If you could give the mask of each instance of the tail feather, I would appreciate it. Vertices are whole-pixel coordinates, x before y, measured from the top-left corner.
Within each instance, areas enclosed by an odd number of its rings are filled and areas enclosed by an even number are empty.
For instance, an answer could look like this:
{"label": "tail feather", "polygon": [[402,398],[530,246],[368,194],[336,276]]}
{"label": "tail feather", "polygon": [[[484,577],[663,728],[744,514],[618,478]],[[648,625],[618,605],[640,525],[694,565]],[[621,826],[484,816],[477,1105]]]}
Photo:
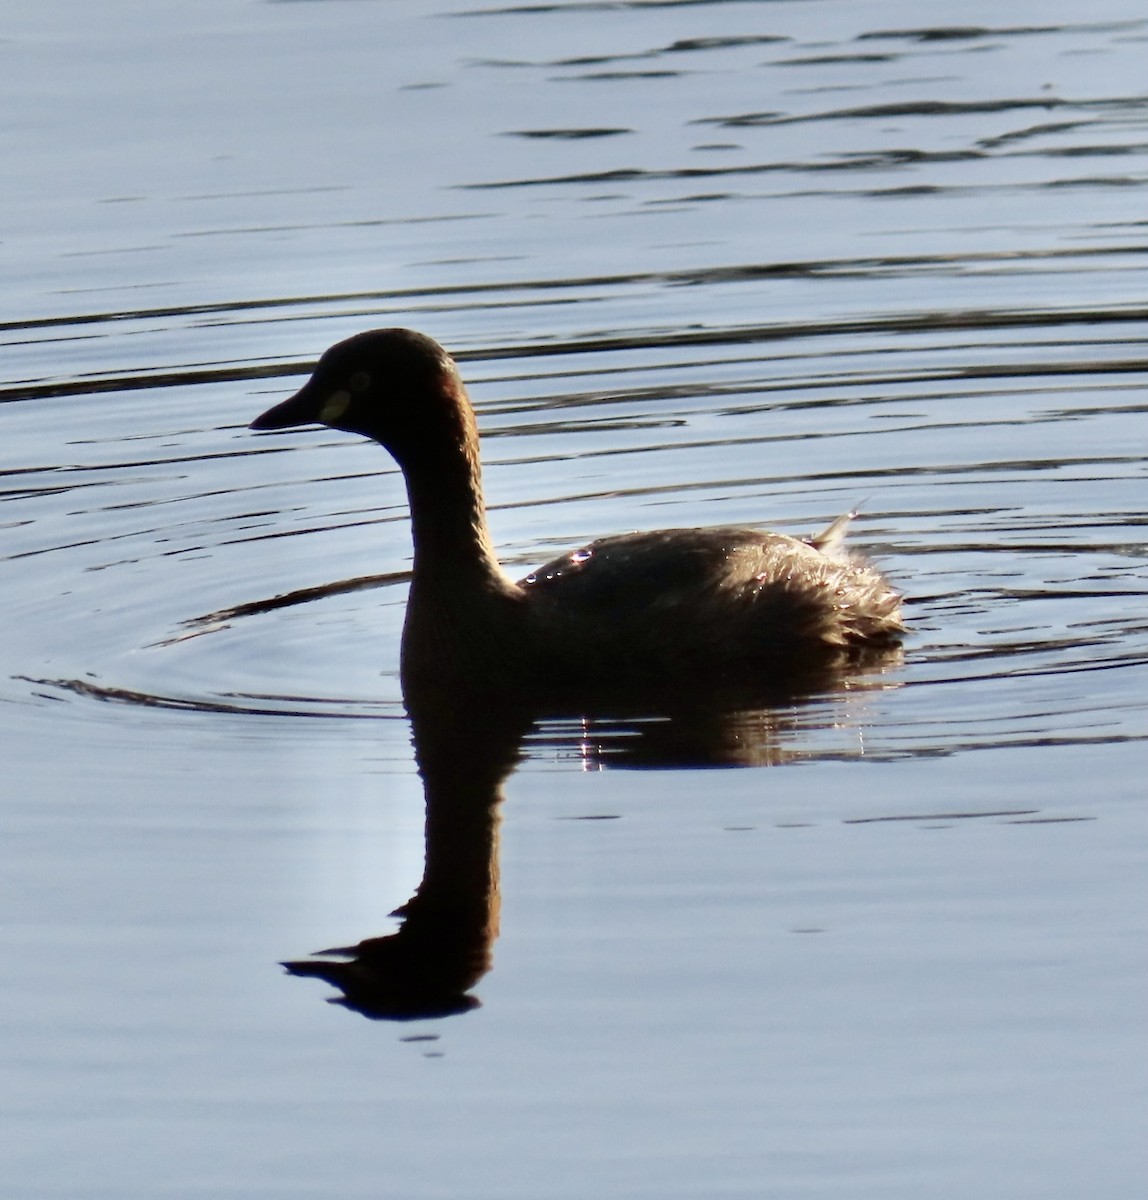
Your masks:
{"label": "tail feather", "polygon": [[859,509],[855,508],[838,517],[821,532],[807,539],[808,544],[830,557],[837,558],[846,557],[844,544],[850,524],[858,514]]}

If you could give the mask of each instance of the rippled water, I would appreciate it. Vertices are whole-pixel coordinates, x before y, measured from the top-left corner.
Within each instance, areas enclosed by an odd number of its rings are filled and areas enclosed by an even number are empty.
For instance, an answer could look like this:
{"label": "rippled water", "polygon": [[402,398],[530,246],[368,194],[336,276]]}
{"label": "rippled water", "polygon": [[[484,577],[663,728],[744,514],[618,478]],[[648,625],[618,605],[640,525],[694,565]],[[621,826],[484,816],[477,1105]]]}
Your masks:
{"label": "rippled water", "polygon": [[[892,2],[468,5],[214,2],[90,8],[58,0],[19,17],[3,45],[4,249],[0,564],[6,620],[0,691],[6,734],[6,1049],[18,1086],[4,1120],[23,1135],[8,1174],[26,1195],[761,1196],[1130,1195],[1142,1039],[1143,779],[1148,687],[1144,280],[1148,21],[1130,4],[964,7],[959,19]],[[594,535],[659,526],[757,523],[804,535],[859,504],[854,539],[905,591],[911,632],[902,658],[800,702],[685,724],[638,718],[545,720],[499,747],[461,736],[447,778],[418,779],[396,671],[410,549],[402,479],[380,448],[327,430],[257,437],[245,427],[343,335],[388,323],[425,329],[457,354],[478,412],[495,537],[514,574]],[[363,942],[389,987],[416,969],[395,948],[456,965],[470,1016],[381,1026],[318,1004],[316,986],[280,978],[276,959],[320,975],[310,951]],[[417,904],[394,922],[423,874],[423,799],[433,814],[424,898],[467,878],[466,945],[456,962]],[[393,1017],[362,976],[326,972],[352,1010]]]}

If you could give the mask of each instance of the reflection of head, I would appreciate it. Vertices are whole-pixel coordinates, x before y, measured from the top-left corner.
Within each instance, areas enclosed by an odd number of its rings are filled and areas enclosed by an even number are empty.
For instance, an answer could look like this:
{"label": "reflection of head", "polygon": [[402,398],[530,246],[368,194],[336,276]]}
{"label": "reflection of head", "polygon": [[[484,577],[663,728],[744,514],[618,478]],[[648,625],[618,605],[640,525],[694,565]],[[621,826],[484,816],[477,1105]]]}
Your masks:
{"label": "reflection of head", "polygon": [[[366,940],[356,946],[326,951],[314,959],[283,963],[291,975],[322,978],[343,993],[331,1001],[373,1019],[397,1021],[440,1018],[460,1014],[480,1006],[481,1001],[467,993],[489,969],[489,947],[480,961],[472,962],[462,943],[465,921],[439,930],[439,937],[408,919],[398,933],[387,937]],[[348,961],[330,961],[336,956]]]}

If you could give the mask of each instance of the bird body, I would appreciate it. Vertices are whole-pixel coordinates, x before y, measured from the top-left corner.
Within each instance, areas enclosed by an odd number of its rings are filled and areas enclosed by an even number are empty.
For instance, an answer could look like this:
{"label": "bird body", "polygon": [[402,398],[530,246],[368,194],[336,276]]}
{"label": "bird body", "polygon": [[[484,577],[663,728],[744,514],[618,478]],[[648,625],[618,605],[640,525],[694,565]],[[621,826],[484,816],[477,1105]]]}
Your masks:
{"label": "bird body", "polygon": [[475,418],[456,365],[433,339],[407,330],[377,330],[350,338],[325,352],[311,378],[296,395],[264,413],[251,427],[264,430],[317,422],[371,437],[389,450],[403,471],[409,497],[414,555],[402,651],[403,690],[443,692],[476,681],[539,696],[565,689],[583,693],[616,684],[654,687],[736,676],[780,679],[873,649],[897,644],[903,632],[899,596],[876,569],[846,554],[842,544],[850,513],[810,541],[746,528],[673,529],[605,537],[555,559],[515,583],[498,563],[487,525]]}

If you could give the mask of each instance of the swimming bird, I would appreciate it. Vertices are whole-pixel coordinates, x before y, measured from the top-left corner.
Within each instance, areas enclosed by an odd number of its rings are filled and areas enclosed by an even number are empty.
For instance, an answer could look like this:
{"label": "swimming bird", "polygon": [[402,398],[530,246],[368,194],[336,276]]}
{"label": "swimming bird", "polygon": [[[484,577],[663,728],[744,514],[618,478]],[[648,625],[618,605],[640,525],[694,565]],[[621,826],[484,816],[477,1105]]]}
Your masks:
{"label": "swimming bird", "polygon": [[736,678],[772,684],[898,643],[904,631],[900,596],[876,569],[844,552],[844,533],[853,513],[838,518],[820,535],[807,540],[749,528],[684,528],[608,536],[571,551],[514,582],[499,563],[489,531],[482,487],[478,429],[473,409],[454,360],[430,337],[405,329],[381,329],[355,335],[327,349],[303,389],[255,419],[252,430],[275,430],[314,423],[372,438],[388,450],[406,478],[414,559],[400,656],[404,694],[449,696],[457,688],[476,685],[533,698],[569,692],[586,695],[602,689],[685,687]]}

